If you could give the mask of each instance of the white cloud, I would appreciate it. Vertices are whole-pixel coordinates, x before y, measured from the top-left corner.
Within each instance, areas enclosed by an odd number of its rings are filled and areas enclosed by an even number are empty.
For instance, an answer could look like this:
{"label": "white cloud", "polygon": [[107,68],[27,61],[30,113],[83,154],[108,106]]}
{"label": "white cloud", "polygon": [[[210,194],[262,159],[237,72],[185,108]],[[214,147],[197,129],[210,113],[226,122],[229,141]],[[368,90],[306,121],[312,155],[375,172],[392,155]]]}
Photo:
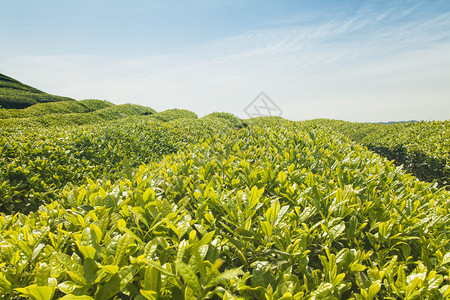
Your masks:
{"label": "white cloud", "polygon": [[382,121],[408,119],[448,119],[450,110],[450,69],[450,12],[429,16],[424,13],[419,5],[406,10],[399,7],[384,9],[373,6],[365,7],[353,15],[344,15],[314,23],[279,22],[275,28],[256,30],[187,49],[181,54],[169,54],[145,57],[103,57],[91,56],[11,57],[2,59],[2,72],[41,89],[56,94],[71,96],[79,99],[88,98],[107,99],[117,103],[130,102],[149,106],[159,110],[177,107],[189,109],[201,115],[216,111],[228,111],[242,117],[244,108],[262,89],[285,111],[285,116],[291,119],[308,119],[322,117],[359,121]]}

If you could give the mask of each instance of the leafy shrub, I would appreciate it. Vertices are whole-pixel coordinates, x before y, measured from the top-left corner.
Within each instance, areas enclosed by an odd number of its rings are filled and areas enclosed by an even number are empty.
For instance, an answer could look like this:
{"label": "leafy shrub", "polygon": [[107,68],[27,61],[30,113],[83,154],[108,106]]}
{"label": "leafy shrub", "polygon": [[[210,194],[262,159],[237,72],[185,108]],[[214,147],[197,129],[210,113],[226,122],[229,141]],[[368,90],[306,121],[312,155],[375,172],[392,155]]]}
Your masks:
{"label": "leafy shrub", "polygon": [[[21,296],[28,297],[75,299],[109,299],[113,298],[154,299],[303,299],[446,299],[450,294],[448,280],[450,256],[449,231],[449,193],[417,180],[378,155],[340,136],[306,123],[291,123],[287,125],[249,126],[243,129],[210,136],[146,166],[142,165],[117,182],[102,180],[77,187],[68,187],[59,199],[28,215],[0,215],[0,296],[5,298]],[[216,126],[214,120],[201,120],[210,124]]]}
{"label": "leafy shrub", "polygon": [[[8,119],[0,120],[0,125],[5,126],[41,127],[56,126],[81,125],[95,124],[136,115],[152,114],[156,112],[152,108],[131,104],[113,105],[113,106],[107,104],[105,108],[93,111],[80,113],[68,113],[64,114],[62,113],[44,114],[43,116],[15,119]],[[80,109],[85,110],[86,105],[82,105]],[[97,102],[96,107],[100,106]],[[73,105],[79,107],[79,105]]]}
{"label": "leafy shrub", "polygon": [[166,122],[182,118],[191,119],[195,119],[199,117],[193,112],[187,110],[179,109],[170,109],[165,111],[154,114],[152,117],[156,119],[161,121]]}
{"label": "leafy shrub", "polygon": [[28,107],[23,109],[7,109],[0,111],[0,119],[13,118],[25,118],[42,116],[52,114],[84,113],[90,112],[109,107],[114,106],[111,102],[100,100],[83,100],[81,101],[63,101],[59,102],[39,103]]}
{"label": "leafy shrub", "polygon": [[67,184],[84,184],[87,178],[107,178],[111,180],[115,180],[123,176],[123,162],[125,158],[130,167],[136,167],[143,163],[148,163],[165,155],[174,152],[188,144],[196,143],[201,139],[230,129],[221,124],[214,124],[199,120],[180,119],[172,122],[163,123],[146,116],[134,116],[107,123],[86,126],[42,128],[38,131],[28,127],[5,127],[0,129],[3,137],[0,141],[0,182],[4,182],[0,187],[0,211],[7,213],[19,211],[26,212],[36,209],[41,204],[56,198],[63,187]]}
{"label": "leafy shrub", "polygon": [[247,123],[233,115],[234,114],[223,112],[215,112],[205,116],[204,118],[216,118],[220,119],[224,122],[228,124],[227,125],[237,129],[248,126],[247,125]]}
{"label": "leafy shrub", "polygon": [[84,100],[78,101],[78,103],[86,108],[85,112],[90,112],[99,110],[105,108],[114,106],[114,104],[110,102],[105,100],[90,99],[86,99]]}
{"label": "leafy shrub", "polygon": [[0,211],[9,212],[19,210],[23,212],[33,210],[43,203],[55,198],[60,190],[68,183],[77,184],[84,183],[87,178],[106,177],[112,179],[116,179],[123,175],[122,170],[122,162],[126,157],[133,168],[175,150],[175,138],[165,134],[171,129],[154,122],[150,123],[131,124],[127,126],[119,125],[76,127],[53,129],[33,130],[19,129],[5,134],[0,142],[0,165],[1,171],[0,178],[3,184],[0,188]]}
{"label": "leafy shrub", "polygon": [[391,160],[395,160],[397,165],[403,165],[405,170],[412,173],[421,180],[437,182],[441,186],[446,186],[450,189],[450,121],[415,122],[413,123],[398,123],[390,125],[363,123],[353,123],[341,121],[327,120],[312,121],[339,132],[359,143],[366,146],[371,150],[384,156]]}
{"label": "leafy shrub", "polygon": [[63,101],[74,101],[74,99],[42,93],[34,93],[26,91],[18,90],[14,90],[6,88],[0,88],[0,105],[7,109],[22,109],[38,103],[52,102]]}

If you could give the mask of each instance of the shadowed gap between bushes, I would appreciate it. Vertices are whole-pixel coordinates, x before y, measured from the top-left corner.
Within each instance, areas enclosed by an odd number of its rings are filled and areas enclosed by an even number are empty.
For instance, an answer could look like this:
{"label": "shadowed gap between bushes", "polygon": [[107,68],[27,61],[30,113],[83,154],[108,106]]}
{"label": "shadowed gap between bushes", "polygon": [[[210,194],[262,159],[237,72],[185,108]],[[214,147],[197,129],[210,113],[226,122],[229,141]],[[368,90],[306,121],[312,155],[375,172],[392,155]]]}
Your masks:
{"label": "shadowed gap between bushes", "polygon": [[411,173],[420,180],[430,182],[437,182],[439,187],[444,187],[448,190],[450,190],[450,172],[446,168],[446,161],[431,158],[418,151],[408,152],[404,146],[400,146],[393,148],[383,147],[367,146],[368,149],[376,153],[385,157],[389,160],[394,160],[396,165],[403,165],[403,167],[407,172]]}

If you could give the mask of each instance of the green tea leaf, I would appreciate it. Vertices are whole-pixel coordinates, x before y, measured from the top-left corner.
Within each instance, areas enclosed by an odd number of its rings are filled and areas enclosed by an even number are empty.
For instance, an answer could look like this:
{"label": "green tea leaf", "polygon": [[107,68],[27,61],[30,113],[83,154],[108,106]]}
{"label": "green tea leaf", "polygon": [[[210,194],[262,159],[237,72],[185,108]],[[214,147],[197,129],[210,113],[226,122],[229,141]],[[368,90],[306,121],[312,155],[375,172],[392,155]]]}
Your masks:
{"label": "green tea leaf", "polygon": [[125,255],[131,239],[129,235],[128,234],[124,234],[126,235],[121,236],[118,241],[113,264],[115,265],[119,265],[122,259]]}
{"label": "green tea leaf", "polygon": [[186,264],[180,261],[179,260],[176,264],[177,272],[180,274],[184,281],[187,285],[195,294],[196,295],[200,295],[202,289],[200,285],[197,277],[194,271]]}
{"label": "green tea leaf", "polygon": [[58,299],[65,300],[93,300],[95,299],[91,297],[86,295],[78,295],[80,296],[74,295],[66,295]]}
{"label": "green tea leaf", "polygon": [[16,290],[23,295],[34,298],[36,300],[51,300],[53,297],[55,290],[55,288],[47,286],[38,286],[36,284],[32,285],[31,285],[24,288],[17,288]]}
{"label": "green tea leaf", "polygon": [[156,268],[152,266],[150,266],[146,268],[146,269],[144,277],[144,289],[147,290],[154,291],[157,297],[159,295],[161,287],[161,275],[160,271]]}
{"label": "green tea leaf", "polygon": [[5,276],[1,273],[0,274],[0,288],[1,288],[6,291],[7,291],[7,292],[11,290],[12,286],[11,282],[8,281]]}
{"label": "green tea leaf", "polygon": [[66,281],[58,284],[58,289],[62,292],[66,294],[70,294],[77,288],[82,287],[78,285],[77,285],[72,281]]}
{"label": "green tea leaf", "polygon": [[145,299],[152,300],[156,300],[158,299],[158,295],[157,292],[150,290],[145,290],[141,289],[140,292],[141,295],[145,297]]}
{"label": "green tea leaf", "polygon": [[111,298],[121,291],[121,287],[120,289],[121,283],[120,276],[117,274],[113,276],[112,275],[111,279],[101,286],[100,287],[96,294],[94,298],[97,300],[107,300]]}
{"label": "green tea leaf", "polygon": [[368,292],[368,300],[370,300],[375,299],[376,295],[377,295],[381,288],[381,280],[380,282],[379,280],[375,282],[371,284],[371,285]]}
{"label": "green tea leaf", "polygon": [[36,276],[35,274],[36,280],[37,287],[38,286],[47,286],[48,284],[48,280],[50,276],[50,267],[45,263],[39,263],[36,270]]}

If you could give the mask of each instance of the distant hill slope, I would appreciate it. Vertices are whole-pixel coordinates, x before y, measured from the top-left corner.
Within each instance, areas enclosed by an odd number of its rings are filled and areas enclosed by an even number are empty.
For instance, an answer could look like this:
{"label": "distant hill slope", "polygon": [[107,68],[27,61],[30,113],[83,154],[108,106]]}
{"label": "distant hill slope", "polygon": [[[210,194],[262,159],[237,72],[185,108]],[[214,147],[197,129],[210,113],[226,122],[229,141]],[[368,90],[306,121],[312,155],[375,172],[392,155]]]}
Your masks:
{"label": "distant hill slope", "polygon": [[375,122],[374,124],[390,125],[397,124],[412,123],[416,123],[420,121],[414,120],[409,120],[407,121],[397,121],[381,122]]}
{"label": "distant hill slope", "polygon": [[0,87],[3,88],[8,88],[12,89],[25,91],[35,93],[45,93],[35,88],[22,83],[17,80],[0,73]]}
{"label": "distant hill slope", "polygon": [[77,101],[71,98],[51,95],[29,86],[3,74],[0,74],[0,126],[6,127],[17,126],[34,127],[53,126],[84,125],[101,123],[107,121],[116,120],[132,116],[141,115],[152,115],[156,113],[153,109],[143,106],[131,104],[116,105],[108,101],[91,99]]}
{"label": "distant hill slope", "polygon": [[63,101],[57,102],[39,103],[28,107],[23,109],[0,109],[0,119],[17,118],[24,118],[37,117],[52,114],[84,113],[92,112],[101,109],[109,107],[116,106],[114,104],[108,101],[104,100],[86,99],[88,100],[74,101]]}
{"label": "distant hill slope", "polygon": [[63,101],[75,101],[72,98],[59,96],[48,94],[35,88],[22,83],[17,80],[0,73],[0,108],[13,109],[22,109],[38,103],[54,102]]}
{"label": "distant hill slope", "polygon": [[192,119],[197,119],[198,117],[196,113],[187,110],[181,109],[171,109],[160,112],[156,113],[157,114],[152,115],[152,117],[160,121],[165,122],[183,118]]}
{"label": "distant hill slope", "polygon": [[[96,124],[108,121],[116,120],[137,115],[151,115],[155,113],[155,111],[148,107],[132,104],[122,104],[120,105],[114,105],[88,112],[62,113],[52,113],[34,117],[22,118],[0,119],[0,126],[11,127],[15,126],[34,127],[61,126],[80,125]],[[77,102],[75,103],[79,103],[83,101]]]}

